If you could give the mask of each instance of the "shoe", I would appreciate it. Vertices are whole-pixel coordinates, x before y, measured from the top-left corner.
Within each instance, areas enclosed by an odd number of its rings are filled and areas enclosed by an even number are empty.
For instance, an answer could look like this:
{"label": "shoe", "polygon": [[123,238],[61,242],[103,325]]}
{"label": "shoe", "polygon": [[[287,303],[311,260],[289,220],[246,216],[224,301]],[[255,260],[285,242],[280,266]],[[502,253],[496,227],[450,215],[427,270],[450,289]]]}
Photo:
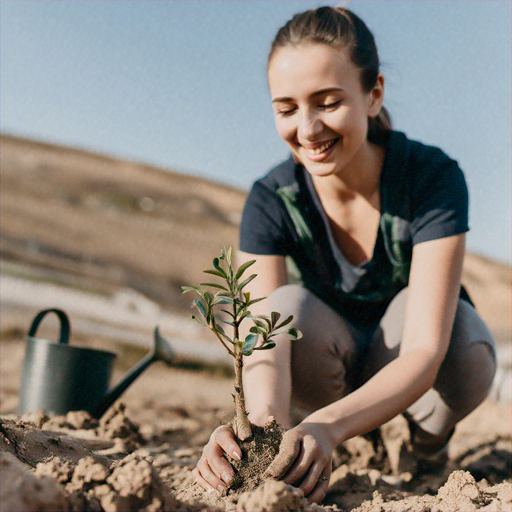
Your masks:
{"label": "shoe", "polygon": [[[442,474],[447,467],[449,459],[448,454],[449,442],[456,428],[452,429],[446,438],[442,440],[441,444],[432,442],[436,438],[421,430],[415,423],[408,421],[410,436],[409,440],[403,443],[400,452],[398,471],[409,475],[409,478],[417,478],[423,475],[433,475]],[[431,442],[419,442],[419,434],[424,438],[432,437]]]}

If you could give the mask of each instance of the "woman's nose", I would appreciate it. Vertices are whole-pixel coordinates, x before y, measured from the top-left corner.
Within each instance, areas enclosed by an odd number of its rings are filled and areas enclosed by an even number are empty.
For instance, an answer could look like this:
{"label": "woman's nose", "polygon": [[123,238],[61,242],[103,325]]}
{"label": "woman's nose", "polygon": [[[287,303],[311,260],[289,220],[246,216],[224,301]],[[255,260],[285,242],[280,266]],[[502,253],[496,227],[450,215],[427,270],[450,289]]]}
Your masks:
{"label": "woman's nose", "polygon": [[310,139],[317,135],[321,131],[322,127],[322,123],[318,116],[311,112],[303,111],[299,117],[298,134],[300,139]]}

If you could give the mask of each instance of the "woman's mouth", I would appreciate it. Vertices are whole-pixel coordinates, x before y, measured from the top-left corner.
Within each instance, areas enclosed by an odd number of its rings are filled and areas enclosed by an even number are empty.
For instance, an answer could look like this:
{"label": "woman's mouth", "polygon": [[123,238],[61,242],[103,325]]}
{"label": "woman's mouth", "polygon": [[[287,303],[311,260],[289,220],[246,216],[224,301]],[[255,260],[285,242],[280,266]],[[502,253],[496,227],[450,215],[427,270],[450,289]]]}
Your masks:
{"label": "woman's mouth", "polygon": [[306,154],[311,160],[318,161],[325,159],[330,153],[330,151],[336,144],[340,139],[338,138],[333,139],[324,143],[320,145],[311,146],[307,147],[308,146],[301,146],[305,149]]}

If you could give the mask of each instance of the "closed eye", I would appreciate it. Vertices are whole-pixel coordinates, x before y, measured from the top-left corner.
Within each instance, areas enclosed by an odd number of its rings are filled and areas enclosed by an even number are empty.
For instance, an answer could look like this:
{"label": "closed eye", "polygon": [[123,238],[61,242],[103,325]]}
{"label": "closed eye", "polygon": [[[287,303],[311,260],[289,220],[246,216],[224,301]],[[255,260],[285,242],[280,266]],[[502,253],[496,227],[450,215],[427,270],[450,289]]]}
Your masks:
{"label": "closed eye", "polygon": [[296,108],[291,108],[287,109],[281,109],[276,111],[276,115],[277,114],[281,116],[288,116],[293,114],[296,110]]}
{"label": "closed eye", "polygon": [[333,110],[337,107],[342,103],[342,100],[339,100],[334,102],[321,105],[319,105],[319,108],[325,110]]}

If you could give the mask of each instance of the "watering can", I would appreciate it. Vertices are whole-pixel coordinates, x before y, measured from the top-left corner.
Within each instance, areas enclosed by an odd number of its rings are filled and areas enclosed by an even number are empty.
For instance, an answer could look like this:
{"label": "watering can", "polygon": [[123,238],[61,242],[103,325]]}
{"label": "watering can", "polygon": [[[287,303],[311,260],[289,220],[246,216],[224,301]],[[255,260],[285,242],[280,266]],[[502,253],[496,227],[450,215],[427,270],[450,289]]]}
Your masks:
{"label": "watering can", "polygon": [[[99,419],[113,403],[142,372],[153,362],[163,361],[170,365],[174,358],[174,352],[169,343],[160,335],[158,327],[154,329],[154,349],[142,358],[132,369],[128,371],[117,385],[110,387],[111,374],[116,354],[109,351],[69,345],[70,331],[70,322],[65,312],[59,309],[46,309],[38,313],[31,324],[26,341],[26,349],[21,381],[19,410],[20,414],[42,410],[62,414],[75,410],[86,410]],[[37,328],[45,316],[50,313],[56,314],[60,322],[60,334],[58,342],[35,337]]]}

